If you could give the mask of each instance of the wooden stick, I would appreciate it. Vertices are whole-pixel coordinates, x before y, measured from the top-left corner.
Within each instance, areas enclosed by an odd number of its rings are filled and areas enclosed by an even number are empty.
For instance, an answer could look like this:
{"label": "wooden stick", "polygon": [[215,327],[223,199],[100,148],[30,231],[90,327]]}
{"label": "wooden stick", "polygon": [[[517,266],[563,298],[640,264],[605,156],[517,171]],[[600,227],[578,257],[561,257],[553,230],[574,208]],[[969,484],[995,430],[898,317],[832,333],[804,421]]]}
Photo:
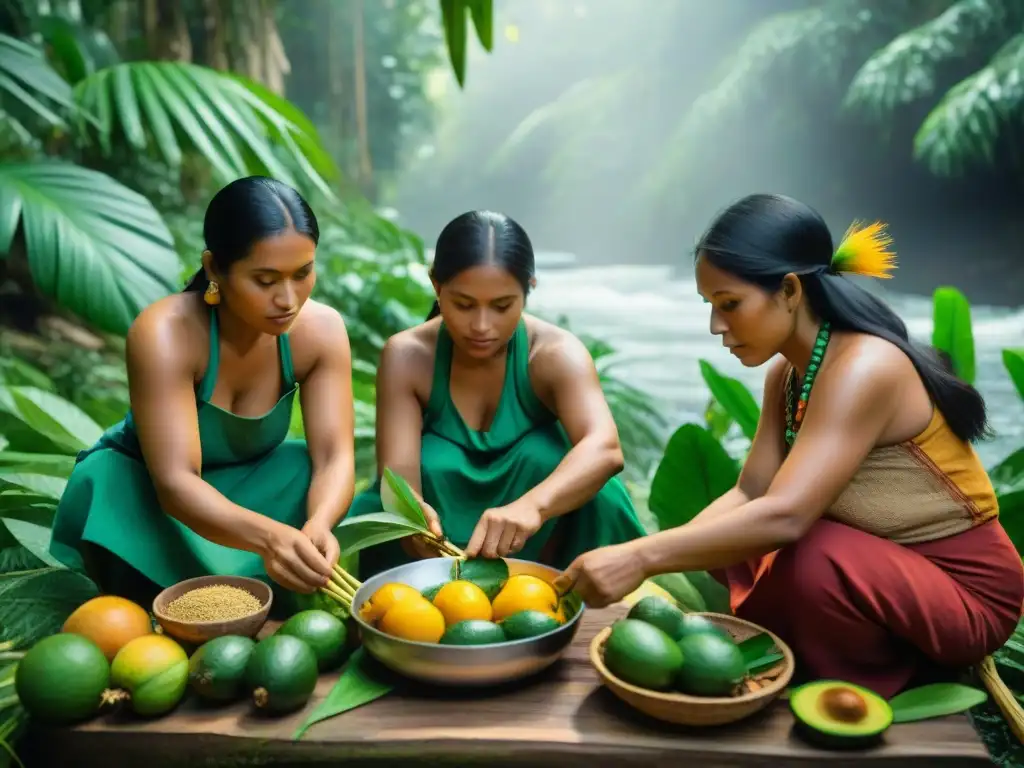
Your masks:
{"label": "wooden stick", "polygon": [[999,676],[993,657],[987,656],[980,665],[980,677],[1002,713],[1011,731],[1020,741],[1024,744],[1024,711],[1013,694]]}

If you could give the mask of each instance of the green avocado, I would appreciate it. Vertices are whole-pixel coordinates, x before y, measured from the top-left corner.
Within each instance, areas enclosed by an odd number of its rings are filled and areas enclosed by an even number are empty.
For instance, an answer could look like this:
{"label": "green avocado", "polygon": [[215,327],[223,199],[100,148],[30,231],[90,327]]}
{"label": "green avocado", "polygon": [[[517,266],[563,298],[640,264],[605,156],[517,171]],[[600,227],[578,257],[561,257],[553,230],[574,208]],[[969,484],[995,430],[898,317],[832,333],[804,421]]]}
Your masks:
{"label": "green avocado", "polygon": [[604,648],[604,662],[610,672],[625,682],[650,690],[669,690],[684,661],[684,656],[678,644],[661,629],[642,621],[626,618],[614,623]]}
{"label": "green avocado", "polygon": [[316,654],[306,642],[294,636],[275,633],[256,644],[246,667],[246,681],[257,709],[273,713],[283,713],[297,709],[306,703],[314,691],[318,677],[318,667]]}
{"label": "green avocado", "polygon": [[562,626],[557,619],[543,612],[532,610],[524,610],[511,615],[501,622],[501,626],[508,640],[519,640],[538,636],[552,631]]}
{"label": "green avocado", "polygon": [[244,695],[245,670],[256,643],[252,638],[234,635],[226,635],[209,640],[198,648],[190,658],[188,680],[190,688],[200,697],[209,701],[224,702],[239,699]]}
{"label": "green avocado", "polygon": [[288,619],[278,630],[278,634],[294,636],[306,642],[314,652],[317,657],[319,671],[324,672],[338,667],[347,655],[347,628],[344,622],[334,615],[325,611],[313,609],[300,612]]}
{"label": "green avocado", "polygon": [[459,645],[466,646],[491,644],[505,642],[506,635],[500,626],[490,621],[482,620],[465,620],[457,623],[448,628],[440,639],[440,644],[447,645]]}
{"label": "green avocado", "polygon": [[796,720],[796,732],[810,742],[822,747],[858,749],[874,745],[880,740],[893,721],[893,712],[888,702],[876,693],[857,685],[837,680],[820,680],[802,685],[791,692],[789,699],[790,707]]}
{"label": "green avocado", "polygon": [[684,693],[698,696],[719,697],[731,696],[733,690],[743,679],[746,674],[746,667],[742,653],[732,640],[713,632],[700,632],[683,637],[679,644],[684,661],[676,679],[677,687]]}
{"label": "green avocado", "polygon": [[638,601],[629,612],[627,618],[646,622],[660,629],[670,636],[673,640],[678,641],[683,637],[683,624],[686,614],[675,605],[665,598],[654,595],[649,595]]}
{"label": "green avocado", "polygon": [[680,624],[678,640],[688,636],[699,634],[714,634],[732,642],[732,639],[729,633],[709,619],[703,616],[692,614],[683,614]]}
{"label": "green avocado", "polygon": [[32,717],[42,722],[61,725],[82,721],[95,715],[99,711],[104,691],[110,686],[110,665],[100,648],[91,640],[76,634],[61,632],[39,640],[27,652],[15,669],[15,691],[20,702]]}
{"label": "green avocado", "polygon": [[444,587],[448,582],[442,582],[425,588],[421,590],[421,595],[429,601],[433,602],[434,599],[442,587]]}

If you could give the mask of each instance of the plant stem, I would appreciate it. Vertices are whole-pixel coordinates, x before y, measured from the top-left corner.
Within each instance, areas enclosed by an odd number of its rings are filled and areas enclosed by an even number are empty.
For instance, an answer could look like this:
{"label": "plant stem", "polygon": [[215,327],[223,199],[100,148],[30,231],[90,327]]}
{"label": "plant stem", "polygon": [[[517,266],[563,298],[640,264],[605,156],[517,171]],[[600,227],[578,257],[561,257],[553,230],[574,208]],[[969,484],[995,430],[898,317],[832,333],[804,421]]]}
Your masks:
{"label": "plant stem", "polygon": [[1,711],[10,707],[16,706],[21,702],[16,694],[13,694],[0,700],[0,711]]}
{"label": "plant stem", "polygon": [[353,594],[357,590],[363,585],[340,566],[335,565],[334,570],[335,574],[348,586],[353,590]]}
{"label": "plant stem", "polygon": [[0,652],[0,662],[7,661],[17,661],[22,659],[25,655],[26,651],[8,651],[4,652]]}
{"label": "plant stem", "polygon": [[320,589],[347,608],[351,609],[352,601],[352,596],[347,594],[338,589],[332,582]]}
{"label": "plant stem", "polygon": [[0,644],[0,652],[5,652],[9,651],[14,650],[19,643],[21,639],[11,639]]}
{"label": "plant stem", "polygon": [[332,574],[329,584],[336,591],[350,600],[354,598],[354,591],[349,588],[338,576]]}

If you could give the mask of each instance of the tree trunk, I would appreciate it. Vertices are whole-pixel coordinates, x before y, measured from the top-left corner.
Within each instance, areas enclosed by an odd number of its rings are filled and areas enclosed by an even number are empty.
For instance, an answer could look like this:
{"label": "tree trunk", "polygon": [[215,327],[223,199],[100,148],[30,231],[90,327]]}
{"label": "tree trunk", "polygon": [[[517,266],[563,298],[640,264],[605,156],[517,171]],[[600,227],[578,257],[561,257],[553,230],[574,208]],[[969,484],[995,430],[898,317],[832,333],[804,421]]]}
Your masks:
{"label": "tree trunk", "polygon": [[370,201],[374,199],[374,183],[372,163],[369,147],[366,73],[363,0],[352,0],[353,14],[354,94],[358,149],[358,185]]}
{"label": "tree trunk", "polygon": [[192,60],[192,46],[184,11],[179,0],[145,0],[143,8],[143,26],[148,46],[149,55],[152,59],[161,60],[188,62]]}
{"label": "tree trunk", "polygon": [[221,71],[227,71],[230,67],[227,45],[227,29],[224,4],[223,0],[203,0],[203,24],[205,36],[203,43],[203,59],[206,66]]}

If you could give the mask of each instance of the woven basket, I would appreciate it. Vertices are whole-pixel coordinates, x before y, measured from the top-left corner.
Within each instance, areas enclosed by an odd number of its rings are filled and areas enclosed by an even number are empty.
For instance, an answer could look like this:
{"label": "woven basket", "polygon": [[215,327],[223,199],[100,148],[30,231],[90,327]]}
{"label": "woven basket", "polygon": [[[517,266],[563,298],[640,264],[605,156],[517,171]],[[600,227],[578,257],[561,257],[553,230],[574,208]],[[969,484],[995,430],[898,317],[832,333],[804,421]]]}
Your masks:
{"label": "woven basket", "polygon": [[590,645],[590,660],[604,683],[617,697],[634,708],[656,719],[675,724],[694,726],[710,726],[732,723],[750,716],[767,706],[783,692],[791,679],[795,668],[795,659],[791,649],[774,634],[755,624],[729,615],[713,613],[695,613],[705,617],[727,632],[738,642],[763,632],[772,638],[784,658],[771,668],[761,671],[759,675],[779,673],[759,690],[734,697],[705,697],[676,693],[651,691],[627,683],[612,675],[604,663],[604,647],[612,628],[607,626],[595,636]]}

